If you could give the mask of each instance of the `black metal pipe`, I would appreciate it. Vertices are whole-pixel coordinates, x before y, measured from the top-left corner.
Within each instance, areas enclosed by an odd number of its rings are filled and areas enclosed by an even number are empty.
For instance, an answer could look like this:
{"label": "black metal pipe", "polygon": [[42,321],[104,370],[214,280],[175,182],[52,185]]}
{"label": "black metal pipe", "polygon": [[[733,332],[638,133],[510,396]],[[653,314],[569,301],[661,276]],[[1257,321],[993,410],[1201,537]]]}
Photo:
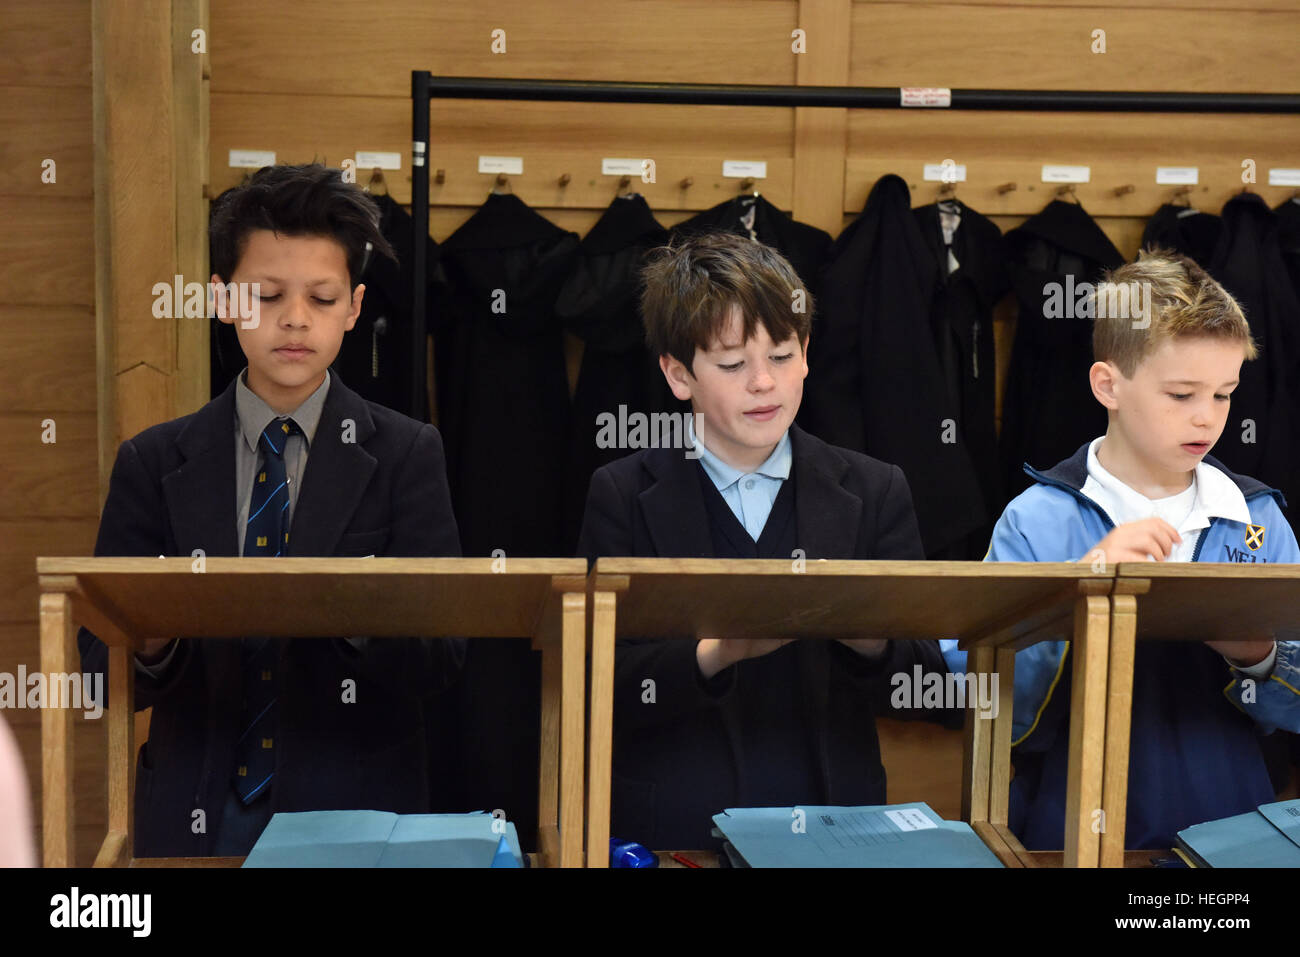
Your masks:
{"label": "black metal pipe", "polygon": [[[806,106],[853,108],[902,108],[899,87],[857,87],[688,84],[435,76],[425,73],[431,97],[450,98],[791,107]],[[1087,91],[995,90],[951,90],[951,109],[1039,111],[1300,113],[1300,94]]]}
{"label": "black metal pipe", "polygon": [[412,71],[412,97],[413,109],[412,132],[412,256],[413,288],[411,298],[412,318],[411,383],[410,407],[412,417],[424,421],[427,417],[426,339],[427,333],[426,321],[427,257],[429,234],[429,198],[428,149],[430,126],[428,71]]}

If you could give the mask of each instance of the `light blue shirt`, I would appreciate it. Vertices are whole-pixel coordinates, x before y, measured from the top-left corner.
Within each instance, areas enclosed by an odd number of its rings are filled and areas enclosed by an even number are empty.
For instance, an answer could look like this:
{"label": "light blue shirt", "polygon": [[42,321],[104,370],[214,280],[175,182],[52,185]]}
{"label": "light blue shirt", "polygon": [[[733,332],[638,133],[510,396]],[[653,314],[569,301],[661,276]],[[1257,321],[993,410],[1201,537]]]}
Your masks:
{"label": "light blue shirt", "polygon": [[696,437],[695,443],[701,465],[735,516],[754,541],[758,540],[784,481],[789,477],[792,463],[791,441],[787,429],[771,454],[754,472],[744,472],[723,462]]}

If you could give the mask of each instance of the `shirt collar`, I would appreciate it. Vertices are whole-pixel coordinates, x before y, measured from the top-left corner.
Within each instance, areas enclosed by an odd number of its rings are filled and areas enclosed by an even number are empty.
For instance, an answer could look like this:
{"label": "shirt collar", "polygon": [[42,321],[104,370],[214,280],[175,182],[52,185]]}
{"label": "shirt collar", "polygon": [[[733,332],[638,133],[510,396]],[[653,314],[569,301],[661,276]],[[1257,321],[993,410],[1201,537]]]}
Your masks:
{"label": "shirt collar", "polygon": [[723,491],[747,474],[756,474],[783,481],[789,477],[792,461],[792,451],[788,428],[768,458],[753,471],[748,473],[729,465],[721,460],[705,446],[698,436],[694,440],[699,453],[699,461],[719,491]]}
{"label": "shirt collar", "polygon": [[[235,404],[237,424],[250,450],[257,451],[260,435],[270,423],[282,415],[270,408],[265,401],[250,389],[246,383],[247,367],[237,377]],[[323,410],[323,406],[331,381],[331,374],[327,368],[324,380],[318,388],[294,410],[288,414],[302,430],[309,449]]]}
{"label": "shirt collar", "polygon": [[[1184,524],[1185,529],[1208,527],[1210,518],[1219,517],[1245,524],[1251,521],[1249,508],[1239,487],[1220,470],[1202,461],[1195,468],[1196,493],[1195,502]],[[1088,482],[1085,491],[1091,492],[1113,520],[1119,515],[1147,515],[1151,513],[1150,499],[1130,487],[1101,466],[1097,457],[1097,450],[1104,436],[1090,442],[1087,455]]]}

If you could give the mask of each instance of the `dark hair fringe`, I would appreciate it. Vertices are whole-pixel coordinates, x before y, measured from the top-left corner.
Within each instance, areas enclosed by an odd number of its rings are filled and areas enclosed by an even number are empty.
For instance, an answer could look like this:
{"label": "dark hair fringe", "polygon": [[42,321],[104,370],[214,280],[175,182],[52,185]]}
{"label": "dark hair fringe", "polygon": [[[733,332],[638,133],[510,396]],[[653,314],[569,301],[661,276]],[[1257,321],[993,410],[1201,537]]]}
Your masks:
{"label": "dark hair fringe", "polygon": [[[741,310],[743,339],[750,339],[760,323],[775,343],[796,337],[802,346],[808,338],[815,304],[811,292],[805,289],[793,267],[778,251],[754,239],[727,232],[712,232],[675,237],[669,244],[648,250],[641,274],[640,304],[648,348],[654,356],[671,355],[693,372],[693,360],[696,350],[707,350],[724,329],[732,305]],[[804,292],[804,312],[794,313],[792,304],[794,290]]]}
{"label": "dark hair fringe", "polygon": [[380,230],[379,205],[359,187],[342,180],[342,171],[317,164],[262,166],[246,184],[226,190],[213,202],[209,222],[210,268],[224,281],[229,282],[247,244],[249,233],[263,228],[285,236],[323,236],[339,241],[345,251],[351,289],[358,285],[370,255],[378,253],[397,263],[397,255]]}

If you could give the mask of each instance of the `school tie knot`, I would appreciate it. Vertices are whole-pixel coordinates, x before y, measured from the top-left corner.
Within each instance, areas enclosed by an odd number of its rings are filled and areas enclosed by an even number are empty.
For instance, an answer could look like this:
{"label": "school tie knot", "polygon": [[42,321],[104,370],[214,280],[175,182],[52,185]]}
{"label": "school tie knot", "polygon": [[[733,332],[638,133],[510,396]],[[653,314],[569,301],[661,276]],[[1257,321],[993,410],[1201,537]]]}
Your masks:
{"label": "school tie knot", "polygon": [[281,417],[272,420],[261,434],[261,448],[265,452],[282,458],[284,449],[288,436],[294,434],[303,434],[303,430],[292,417]]}
{"label": "school tie knot", "polygon": [[289,478],[283,457],[289,436],[304,433],[292,418],[282,417],[272,420],[262,432],[258,443],[262,451],[262,464],[255,475],[245,535],[244,556],[249,557],[278,557],[288,553],[289,533]]}

